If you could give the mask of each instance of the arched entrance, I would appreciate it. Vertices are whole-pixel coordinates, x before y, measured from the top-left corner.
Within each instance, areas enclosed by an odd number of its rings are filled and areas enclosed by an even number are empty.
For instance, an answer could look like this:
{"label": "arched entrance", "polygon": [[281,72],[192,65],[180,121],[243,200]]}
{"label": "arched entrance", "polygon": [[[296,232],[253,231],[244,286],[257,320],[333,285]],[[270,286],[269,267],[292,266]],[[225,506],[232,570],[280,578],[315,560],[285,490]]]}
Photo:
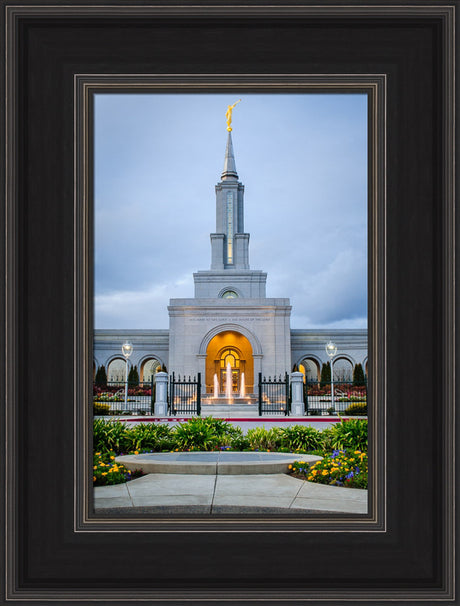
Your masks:
{"label": "arched entrance", "polygon": [[[254,368],[252,347],[248,339],[243,335],[235,331],[223,331],[212,338],[208,345],[206,352],[206,393],[213,396],[217,395],[221,397],[244,397],[254,393]],[[230,380],[227,387],[227,376]]]}

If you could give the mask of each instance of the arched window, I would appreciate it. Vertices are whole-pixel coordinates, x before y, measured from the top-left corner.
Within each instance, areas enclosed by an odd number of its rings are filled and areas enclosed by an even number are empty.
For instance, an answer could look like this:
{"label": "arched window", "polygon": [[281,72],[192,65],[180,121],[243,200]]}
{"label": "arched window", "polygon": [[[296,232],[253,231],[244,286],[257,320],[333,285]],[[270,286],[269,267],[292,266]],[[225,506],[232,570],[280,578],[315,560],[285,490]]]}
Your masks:
{"label": "arched window", "polygon": [[320,369],[318,364],[316,360],[309,358],[305,358],[299,366],[299,370],[304,373],[306,381],[310,382],[314,381],[318,381],[320,378]]}
{"label": "arched window", "polygon": [[334,381],[343,381],[345,382],[352,381],[353,375],[353,368],[352,364],[348,359],[344,358],[335,359],[333,365]]}
{"label": "arched window", "polygon": [[220,296],[223,298],[238,298],[238,294],[235,291],[231,290],[227,290]]}
{"label": "arched window", "polygon": [[239,368],[240,364],[240,357],[238,353],[235,349],[231,348],[225,350],[221,353],[220,360],[220,364],[221,368],[225,369],[229,363],[232,368]]}
{"label": "arched window", "polygon": [[122,382],[126,381],[126,361],[123,359],[118,359],[118,358],[111,361],[108,366],[107,373],[107,378],[108,382]]}
{"label": "arched window", "polygon": [[144,382],[150,382],[156,373],[161,366],[160,362],[156,359],[152,358],[143,362],[141,370],[140,380]]}
{"label": "arched window", "polygon": [[[220,354],[220,360],[219,364],[220,368],[220,384],[221,392],[224,393],[227,391],[228,380],[232,381],[230,390],[232,394],[236,394],[240,392],[240,387],[241,373],[244,369],[241,364],[241,358],[239,352],[233,348],[225,348]],[[227,378],[228,371],[229,373]]]}

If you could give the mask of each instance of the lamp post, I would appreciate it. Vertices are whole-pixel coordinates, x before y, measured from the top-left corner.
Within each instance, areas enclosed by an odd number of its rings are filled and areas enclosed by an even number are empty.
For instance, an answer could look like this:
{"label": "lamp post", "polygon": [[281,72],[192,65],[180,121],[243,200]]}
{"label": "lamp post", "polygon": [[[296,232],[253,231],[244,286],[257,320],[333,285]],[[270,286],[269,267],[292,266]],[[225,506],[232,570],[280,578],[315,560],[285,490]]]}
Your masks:
{"label": "lamp post", "polygon": [[125,411],[127,408],[128,386],[128,359],[131,355],[133,351],[133,347],[130,342],[125,342],[122,346],[122,353],[126,360],[126,371],[125,394]]}
{"label": "lamp post", "polygon": [[335,411],[334,400],[334,394],[333,371],[333,360],[337,352],[337,346],[331,341],[329,341],[326,345],[326,352],[329,357],[331,361],[331,406]]}

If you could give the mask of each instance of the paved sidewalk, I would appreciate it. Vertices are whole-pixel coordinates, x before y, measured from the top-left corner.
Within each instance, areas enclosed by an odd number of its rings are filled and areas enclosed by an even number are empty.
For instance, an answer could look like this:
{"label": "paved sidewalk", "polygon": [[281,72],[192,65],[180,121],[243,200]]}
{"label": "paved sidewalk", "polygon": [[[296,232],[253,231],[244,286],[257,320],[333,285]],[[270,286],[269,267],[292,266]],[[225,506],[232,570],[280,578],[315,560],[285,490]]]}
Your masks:
{"label": "paved sidewalk", "polygon": [[113,486],[95,487],[95,512],[110,512],[182,513],[200,513],[215,514],[259,512],[280,513],[337,512],[360,514],[367,514],[367,490],[327,486],[297,479],[285,474],[222,475],[172,474],[152,473],[126,483]]}

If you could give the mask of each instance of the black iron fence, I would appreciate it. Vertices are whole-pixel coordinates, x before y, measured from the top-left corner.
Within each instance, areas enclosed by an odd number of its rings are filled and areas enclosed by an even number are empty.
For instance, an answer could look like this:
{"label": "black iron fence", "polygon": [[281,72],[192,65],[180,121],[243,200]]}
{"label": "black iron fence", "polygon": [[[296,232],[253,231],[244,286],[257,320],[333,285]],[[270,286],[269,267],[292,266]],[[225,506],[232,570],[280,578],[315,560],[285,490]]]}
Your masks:
{"label": "black iron fence", "polygon": [[347,410],[356,416],[359,412],[367,416],[367,384],[359,385],[351,381],[336,381],[332,382],[310,381],[304,382],[304,398],[306,415],[347,414]]}
{"label": "black iron fence", "polygon": [[180,374],[176,379],[174,371],[170,377],[169,404],[169,412],[173,415],[179,414],[190,415],[201,415],[201,373],[192,379],[184,377],[181,379]]}
{"label": "black iron fence", "polygon": [[264,377],[262,380],[262,373],[259,373],[259,416],[274,414],[281,414],[288,415],[290,408],[290,386],[288,373],[285,373],[284,379],[280,374],[279,379],[269,377],[268,380]]}
{"label": "black iron fence", "polygon": [[120,381],[111,381],[104,384],[93,384],[93,406],[95,415],[102,415],[131,414],[135,413],[142,414],[150,414],[153,410],[155,395],[155,390],[154,377],[149,381],[128,383],[128,388],[126,393],[126,382]]}

